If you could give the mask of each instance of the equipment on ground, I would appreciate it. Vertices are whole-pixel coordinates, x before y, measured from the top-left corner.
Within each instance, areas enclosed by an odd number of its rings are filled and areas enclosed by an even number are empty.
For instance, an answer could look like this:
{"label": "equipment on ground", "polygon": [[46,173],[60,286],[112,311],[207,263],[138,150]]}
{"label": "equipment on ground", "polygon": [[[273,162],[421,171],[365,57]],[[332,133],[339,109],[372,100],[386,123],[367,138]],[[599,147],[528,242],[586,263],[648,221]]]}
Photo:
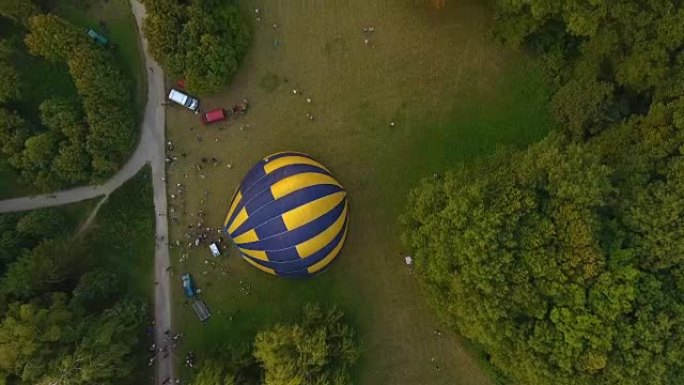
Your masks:
{"label": "equipment on ground", "polygon": [[92,29],[88,29],[86,33],[95,43],[101,46],[106,46],[108,43],[108,39],[101,34]]}
{"label": "equipment on ground", "polygon": [[206,322],[211,316],[211,314],[208,309],[204,303],[200,298],[196,297],[192,300],[192,305],[193,309],[197,315],[201,322]]}
{"label": "equipment on ground", "polygon": [[190,298],[193,309],[202,323],[206,321],[212,316],[210,312],[202,300],[198,296],[199,291],[195,289],[194,281],[189,273],[182,274],[182,280],[184,292],[186,297]]}
{"label": "equipment on ground", "polygon": [[326,167],[308,155],[295,152],[282,152],[264,158],[249,171],[233,196],[223,229],[233,240],[245,260],[260,270],[279,276],[290,277],[306,277],[323,270],[337,257],[344,243],[347,227],[347,193]]}
{"label": "equipment on ground", "polygon": [[217,244],[218,243],[211,243],[209,246],[211,252],[214,257],[216,257],[220,256],[220,250]]}

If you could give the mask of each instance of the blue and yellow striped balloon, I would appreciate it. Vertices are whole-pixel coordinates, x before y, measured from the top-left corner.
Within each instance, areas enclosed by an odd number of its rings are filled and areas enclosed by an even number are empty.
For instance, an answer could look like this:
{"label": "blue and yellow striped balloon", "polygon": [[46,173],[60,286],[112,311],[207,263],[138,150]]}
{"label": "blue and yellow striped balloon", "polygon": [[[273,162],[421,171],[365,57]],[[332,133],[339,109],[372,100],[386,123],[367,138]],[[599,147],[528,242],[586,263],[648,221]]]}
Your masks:
{"label": "blue and yellow striped balloon", "polygon": [[326,268],[339,253],[345,239],[347,227],[347,200],[346,191],[324,166],[306,154],[291,152],[283,152],[266,157],[254,166],[247,174],[233,197],[223,228],[239,249],[246,261],[261,270],[275,275],[289,277],[307,277]]}

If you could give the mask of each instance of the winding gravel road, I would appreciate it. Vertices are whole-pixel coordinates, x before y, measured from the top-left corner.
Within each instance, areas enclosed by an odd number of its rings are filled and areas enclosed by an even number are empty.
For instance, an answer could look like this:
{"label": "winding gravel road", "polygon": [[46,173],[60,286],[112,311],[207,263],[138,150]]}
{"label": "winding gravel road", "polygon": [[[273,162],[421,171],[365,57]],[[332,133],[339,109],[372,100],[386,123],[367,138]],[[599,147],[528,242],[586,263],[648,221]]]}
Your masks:
{"label": "winding gravel road", "polygon": [[[75,188],[48,194],[4,200],[0,201],[0,213],[22,211],[67,204],[102,196],[106,199],[110,194],[135,175],[145,164],[150,163],[152,170],[154,203],[155,207],[156,235],[164,240],[156,247],[155,258],[155,317],[156,320],[155,339],[158,346],[163,346],[165,338],[164,331],[171,329],[171,313],[169,273],[167,269],[170,265],[168,244],[167,201],[165,175],[165,111],[161,103],[165,98],[165,92],[163,71],[148,53],[146,39],[139,33],[145,61],[145,68],[152,68],[148,72],[148,97],[141,129],[141,137],[137,148],[126,164],[111,178],[102,184]],[[173,355],[157,355],[156,384],[161,385],[167,380],[171,383],[175,381]],[[146,8],[137,0],[129,0],[140,32]]]}

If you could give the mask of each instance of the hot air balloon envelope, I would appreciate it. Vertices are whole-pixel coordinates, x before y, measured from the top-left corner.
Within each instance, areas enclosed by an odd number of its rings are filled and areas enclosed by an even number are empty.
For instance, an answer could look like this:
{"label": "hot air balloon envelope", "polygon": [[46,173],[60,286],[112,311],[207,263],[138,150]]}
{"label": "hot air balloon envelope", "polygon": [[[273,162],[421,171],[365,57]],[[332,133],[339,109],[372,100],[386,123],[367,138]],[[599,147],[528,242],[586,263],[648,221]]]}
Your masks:
{"label": "hot air balloon envelope", "polygon": [[324,166],[308,155],[294,152],[283,152],[264,158],[249,171],[234,195],[223,228],[239,249],[246,261],[263,271],[283,277],[307,277],[323,270],[335,259],[343,246],[347,230],[348,208],[346,191]]}

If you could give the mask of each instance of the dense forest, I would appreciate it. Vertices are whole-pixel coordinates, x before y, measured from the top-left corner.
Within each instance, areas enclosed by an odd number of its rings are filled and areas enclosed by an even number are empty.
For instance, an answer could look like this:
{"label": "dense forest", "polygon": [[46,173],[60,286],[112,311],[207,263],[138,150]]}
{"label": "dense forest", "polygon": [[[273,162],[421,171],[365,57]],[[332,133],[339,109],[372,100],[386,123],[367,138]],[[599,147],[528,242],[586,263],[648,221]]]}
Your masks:
{"label": "dense forest", "polygon": [[298,322],[290,324],[280,324],[259,332],[250,346],[234,347],[227,346],[203,361],[193,381],[193,385],[296,385],[345,385],[351,383],[350,370],[359,358],[361,351],[361,347],[355,332],[345,321],[342,312],[335,308],[325,309],[317,305],[306,305]]}
{"label": "dense forest", "polygon": [[554,2],[534,1],[497,1],[496,35],[503,42],[531,52],[555,91],[550,106],[561,128],[525,151],[502,151],[475,164],[459,166],[438,179],[425,180],[411,192],[403,220],[405,241],[414,254],[417,271],[443,319],[481,348],[486,359],[498,371],[500,384],[551,385],[593,385],[684,384],[684,178],[684,8],[680,1],[597,1],[589,3],[573,0]]}
{"label": "dense forest", "polygon": [[[134,179],[115,192],[99,213],[99,226],[97,233],[87,232],[80,238],[74,237],[78,225],[93,206],[90,202],[76,204],[80,211],[69,206],[0,215],[0,384],[40,384],[105,385],[138,384],[141,375],[145,375],[144,361],[145,327],[149,319],[148,293],[151,276],[150,264],[129,258],[129,253],[144,252],[144,258],[151,260],[152,247],[140,248],[135,239],[142,239],[149,244],[154,232],[154,223],[149,170]],[[123,261],[136,262],[138,274],[146,272],[148,286],[138,291],[138,282],[131,282],[130,267],[123,265]],[[129,232],[138,232],[138,237],[131,237]],[[120,248],[129,249],[123,253]]]}
{"label": "dense forest", "polygon": [[[125,79],[115,62],[111,48],[99,47],[88,38],[82,30],[55,15],[43,13],[39,6],[27,0],[3,0],[0,4],[0,18],[4,19],[0,37],[0,72],[3,76],[3,84],[0,88],[0,151],[12,167],[18,171],[25,182],[45,191],[66,186],[103,180],[117,171],[133,149],[137,138],[129,80]],[[35,71],[46,71],[45,79],[27,73],[32,68],[20,67],[25,61],[42,66]],[[59,84],[61,72],[68,73],[65,84]]]}
{"label": "dense forest", "polygon": [[161,64],[168,75],[185,80],[186,87],[193,92],[201,94],[214,93],[229,82],[237,71],[251,41],[251,33],[246,21],[237,5],[230,1],[202,0],[183,1],[173,0],[143,0],[148,13],[144,23],[143,30],[150,44],[150,51],[157,61]]}

